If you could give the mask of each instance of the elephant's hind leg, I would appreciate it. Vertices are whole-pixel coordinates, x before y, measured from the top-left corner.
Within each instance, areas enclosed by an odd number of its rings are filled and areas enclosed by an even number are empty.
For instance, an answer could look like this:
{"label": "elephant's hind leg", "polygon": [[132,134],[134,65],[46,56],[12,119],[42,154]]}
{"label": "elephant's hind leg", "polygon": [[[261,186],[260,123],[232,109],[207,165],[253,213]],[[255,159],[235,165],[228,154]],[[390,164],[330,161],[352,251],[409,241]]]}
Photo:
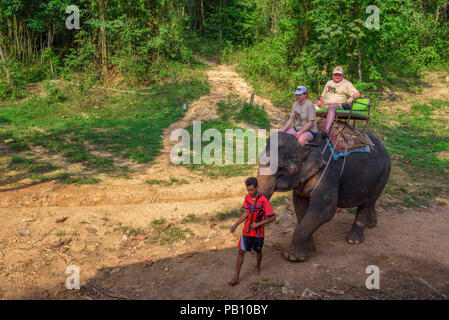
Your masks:
{"label": "elephant's hind leg", "polygon": [[347,242],[350,244],[359,244],[363,242],[365,238],[364,235],[365,226],[370,228],[375,226],[377,222],[377,215],[373,204],[369,206],[362,206],[358,207],[355,219],[351,229],[347,237]]}
{"label": "elephant's hind leg", "polygon": [[366,221],[366,226],[369,228],[374,228],[377,224],[377,213],[375,207],[375,205],[372,205]]}

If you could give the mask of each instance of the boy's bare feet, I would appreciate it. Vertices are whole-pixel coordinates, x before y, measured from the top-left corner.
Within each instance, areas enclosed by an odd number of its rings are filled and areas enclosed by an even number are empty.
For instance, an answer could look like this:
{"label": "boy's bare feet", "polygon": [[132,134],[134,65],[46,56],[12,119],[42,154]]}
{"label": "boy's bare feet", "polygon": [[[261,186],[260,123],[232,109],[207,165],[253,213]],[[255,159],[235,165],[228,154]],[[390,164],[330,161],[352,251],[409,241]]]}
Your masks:
{"label": "boy's bare feet", "polygon": [[256,266],[254,269],[253,274],[253,275],[258,276],[260,275],[260,268]]}
{"label": "boy's bare feet", "polygon": [[229,280],[228,283],[231,287],[232,286],[239,284],[239,280],[232,278],[234,279]]}

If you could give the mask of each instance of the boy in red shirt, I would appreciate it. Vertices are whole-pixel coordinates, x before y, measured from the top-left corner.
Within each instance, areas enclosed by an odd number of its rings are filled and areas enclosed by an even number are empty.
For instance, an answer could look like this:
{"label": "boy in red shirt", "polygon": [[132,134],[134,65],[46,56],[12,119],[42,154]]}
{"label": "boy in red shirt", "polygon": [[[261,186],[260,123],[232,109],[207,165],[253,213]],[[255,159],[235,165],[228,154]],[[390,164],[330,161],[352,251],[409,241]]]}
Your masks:
{"label": "boy in red shirt", "polygon": [[240,239],[238,247],[239,249],[234,277],[228,282],[231,285],[235,285],[239,283],[239,275],[246,251],[251,251],[252,248],[257,254],[257,264],[254,270],[254,275],[259,275],[262,258],[262,250],[264,239],[264,225],[277,220],[267,198],[262,194],[258,192],[258,185],[256,177],[250,177],[245,182],[248,193],[245,197],[243,207],[246,210],[234,225],[230,229],[232,234],[241,222],[246,221],[243,229],[243,233]]}

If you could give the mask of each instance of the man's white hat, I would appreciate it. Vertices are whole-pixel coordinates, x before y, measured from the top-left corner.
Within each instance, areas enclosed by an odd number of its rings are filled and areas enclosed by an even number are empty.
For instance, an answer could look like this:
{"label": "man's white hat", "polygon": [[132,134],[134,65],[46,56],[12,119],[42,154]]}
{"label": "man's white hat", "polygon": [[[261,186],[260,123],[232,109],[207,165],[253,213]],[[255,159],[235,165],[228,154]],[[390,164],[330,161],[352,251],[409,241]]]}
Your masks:
{"label": "man's white hat", "polygon": [[344,72],[342,67],[338,66],[336,66],[333,71],[333,73],[339,74],[343,74]]}

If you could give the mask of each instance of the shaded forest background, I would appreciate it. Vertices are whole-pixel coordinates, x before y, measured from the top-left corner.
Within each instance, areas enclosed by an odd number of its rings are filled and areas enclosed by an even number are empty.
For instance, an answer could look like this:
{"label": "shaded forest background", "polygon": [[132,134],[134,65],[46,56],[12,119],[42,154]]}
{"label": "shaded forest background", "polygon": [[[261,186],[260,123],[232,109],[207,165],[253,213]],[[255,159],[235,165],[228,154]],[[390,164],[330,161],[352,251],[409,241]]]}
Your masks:
{"label": "shaded forest background", "polygon": [[[417,76],[420,72],[431,69],[447,69],[449,57],[449,1],[399,0],[271,0],[133,0],[46,0],[0,0],[0,100],[14,99],[26,94],[26,84],[53,78],[64,78],[92,85],[98,81],[132,87],[156,82],[168,78],[175,78],[183,66],[195,63],[194,53],[232,60],[246,76],[262,79],[289,93],[297,84],[305,84],[317,92],[330,75],[332,68],[337,64],[344,66],[348,76],[361,90],[374,89],[384,81],[399,76]],[[365,11],[370,4],[380,8],[380,30],[365,28],[365,21],[372,14]],[[65,11],[69,5],[77,5],[80,11],[80,29],[67,29],[66,21],[70,14]]]}

